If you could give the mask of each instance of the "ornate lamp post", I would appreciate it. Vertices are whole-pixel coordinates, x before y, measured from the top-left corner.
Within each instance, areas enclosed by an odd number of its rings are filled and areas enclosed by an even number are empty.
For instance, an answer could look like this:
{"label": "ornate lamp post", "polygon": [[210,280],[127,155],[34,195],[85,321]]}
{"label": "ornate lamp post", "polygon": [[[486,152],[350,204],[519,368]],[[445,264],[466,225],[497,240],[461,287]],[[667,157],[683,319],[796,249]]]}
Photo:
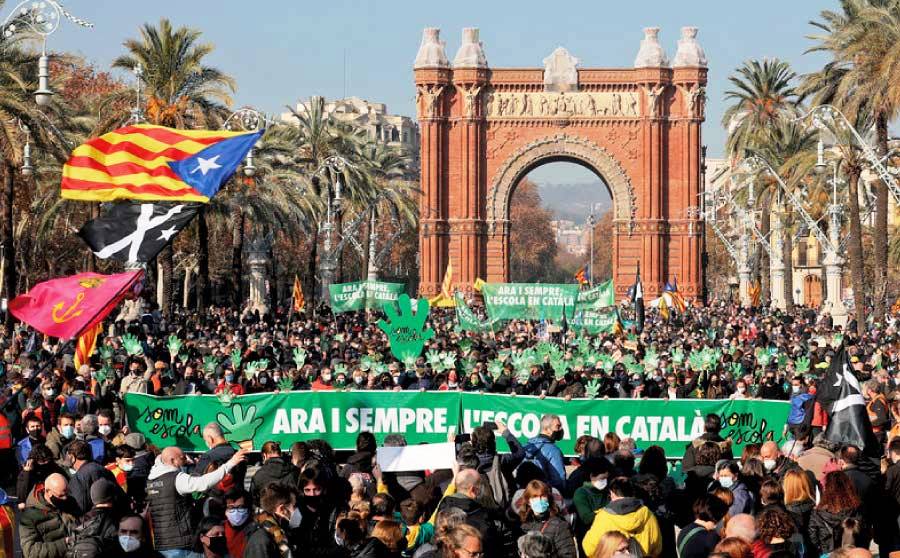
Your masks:
{"label": "ornate lamp post", "polygon": [[[836,250],[827,250],[824,263],[826,276],[826,299],[821,309],[830,313],[835,325],[844,325],[848,317],[848,312],[841,295],[842,291],[842,268],[844,261]],[[837,161],[826,162],[824,156],[824,143],[820,140],[818,144],[816,170],[821,173],[827,172],[829,166],[833,168],[833,175],[831,180],[832,188],[832,197],[828,212],[830,218],[828,236],[833,246],[841,246],[840,236],[841,218],[843,209],[837,198],[837,189],[839,181],[838,174],[839,166]]]}
{"label": "ornate lamp post", "polygon": [[48,105],[54,92],[49,88],[49,57],[46,52],[47,38],[57,30],[63,17],[79,26],[92,29],[94,24],[74,16],[63,8],[56,0],[26,0],[17,5],[0,26],[0,31],[4,40],[8,40],[21,31],[26,30],[41,37],[42,45],[42,53],[39,59],[38,74],[38,88],[34,93],[36,103],[40,106]]}
{"label": "ornate lamp post", "polygon": [[349,164],[342,156],[331,156],[322,161],[312,177],[313,182],[317,183],[321,180],[321,176],[330,170],[335,176],[333,186],[327,187],[326,194],[326,217],[325,222],[319,224],[319,229],[323,235],[323,252],[320,258],[321,300],[328,300],[330,284],[333,284],[339,254],[343,246],[343,242],[338,243],[337,249],[333,249],[333,234],[335,226],[335,221],[339,219],[343,204],[342,189],[340,175]]}

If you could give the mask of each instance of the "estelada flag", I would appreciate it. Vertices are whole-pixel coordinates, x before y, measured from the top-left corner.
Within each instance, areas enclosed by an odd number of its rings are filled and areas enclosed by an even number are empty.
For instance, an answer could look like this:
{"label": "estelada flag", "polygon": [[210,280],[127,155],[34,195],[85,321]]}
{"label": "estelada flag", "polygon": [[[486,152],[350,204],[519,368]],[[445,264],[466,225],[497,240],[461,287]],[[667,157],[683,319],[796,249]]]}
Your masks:
{"label": "estelada flag", "polygon": [[295,274],[295,279],[293,287],[293,308],[295,312],[301,312],[305,306],[305,299],[303,293],[301,284],[298,277]]}
{"label": "estelada flag", "polygon": [[75,347],[74,362],[75,369],[78,370],[82,364],[89,364],[90,356],[95,352],[98,337],[104,327],[102,321],[99,321],[95,324],[87,328],[78,339]]}
{"label": "estelada flag", "polygon": [[452,263],[448,261],[441,287],[441,292],[436,296],[429,300],[430,307],[442,307],[447,308],[456,306],[456,302],[453,293],[453,284],[452,280],[453,274],[452,267]]}
{"label": "estelada flag", "polygon": [[582,266],[574,275],[576,282],[580,285],[585,285],[589,283],[586,277],[586,267]]}
{"label": "estelada flag", "polygon": [[49,280],[36,285],[27,293],[16,297],[9,304],[9,310],[15,317],[48,336],[69,339],[79,336],[88,328],[103,320],[140,280],[143,274],[141,269],[113,275],[105,275],[89,272],[67,277]]}
{"label": "estelada flag", "polygon": [[63,169],[61,185],[61,197],[67,199],[104,202],[125,199],[207,202],[232,175],[263,132],[238,132],[202,130],[184,130],[146,124],[140,124],[123,127],[93,139],[75,148]]}

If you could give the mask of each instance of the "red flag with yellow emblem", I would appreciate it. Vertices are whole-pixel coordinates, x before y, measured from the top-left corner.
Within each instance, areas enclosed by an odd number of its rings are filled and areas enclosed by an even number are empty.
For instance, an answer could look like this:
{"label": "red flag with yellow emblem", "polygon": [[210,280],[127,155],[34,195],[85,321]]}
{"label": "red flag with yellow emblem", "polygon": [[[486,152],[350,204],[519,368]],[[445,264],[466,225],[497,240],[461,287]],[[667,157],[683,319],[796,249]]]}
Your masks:
{"label": "red flag with yellow emblem", "polygon": [[113,275],[105,275],[89,272],[67,277],[49,280],[36,285],[27,293],[16,297],[9,304],[9,310],[15,317],[48,336],[69,339],[79,336],[88,328],[103,320],[122,299],[131,291],[143,275],[142,269]]}

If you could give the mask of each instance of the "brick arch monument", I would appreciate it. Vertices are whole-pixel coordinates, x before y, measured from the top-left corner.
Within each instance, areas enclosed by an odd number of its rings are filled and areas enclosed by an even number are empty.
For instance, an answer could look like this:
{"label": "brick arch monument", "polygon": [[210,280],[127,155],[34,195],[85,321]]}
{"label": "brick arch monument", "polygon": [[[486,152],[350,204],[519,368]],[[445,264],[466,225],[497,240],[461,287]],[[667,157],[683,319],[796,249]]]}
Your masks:
{"label": "brick arch monument", "polygon": [[455,286],[467,291],[478,277],[493,283],[509,280],[509,200],[519,181],[534,167],[553,161],[572,161],[587,167],[600,176],[610,189],[614,206],[613,272],[616,292],[622,296],[633,281],[639,261],[646,295],[656,296],[667,280],[677,276],[681,292],[690,297],[702,296],[701,246],[703,229],[699,207],[702,191],[700,180],[701,125],[704,120],[707,57],[696,40],[696,28],[685,27],[672,65],[658,41],[658,28],[646,28],[633,69],[591,69],[578,67],[578,61],[560,46],[544,60],[544,68],[490,68],[477,29],[463,29],[463,42],[451,64],[436,28],[425,29],[414,67],[421,140],[420,295],[437,294],[447,265],[453,263]]}

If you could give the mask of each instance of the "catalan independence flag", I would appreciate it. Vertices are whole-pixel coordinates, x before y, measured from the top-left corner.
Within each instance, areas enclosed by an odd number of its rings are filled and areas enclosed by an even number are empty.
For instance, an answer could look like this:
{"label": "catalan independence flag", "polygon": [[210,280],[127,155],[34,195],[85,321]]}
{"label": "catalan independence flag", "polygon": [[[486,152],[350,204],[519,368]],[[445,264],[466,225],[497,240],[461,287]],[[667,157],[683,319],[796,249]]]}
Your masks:
{"label": "catalan independence flag", "polygon": [[61,197],[65,199],[106,202],[123,199],[207,202],[231,176],[263,132],[240,132],[197,130],[182,130],[147,124],[125,126],[76,147],[64,167],[61,185]]}

